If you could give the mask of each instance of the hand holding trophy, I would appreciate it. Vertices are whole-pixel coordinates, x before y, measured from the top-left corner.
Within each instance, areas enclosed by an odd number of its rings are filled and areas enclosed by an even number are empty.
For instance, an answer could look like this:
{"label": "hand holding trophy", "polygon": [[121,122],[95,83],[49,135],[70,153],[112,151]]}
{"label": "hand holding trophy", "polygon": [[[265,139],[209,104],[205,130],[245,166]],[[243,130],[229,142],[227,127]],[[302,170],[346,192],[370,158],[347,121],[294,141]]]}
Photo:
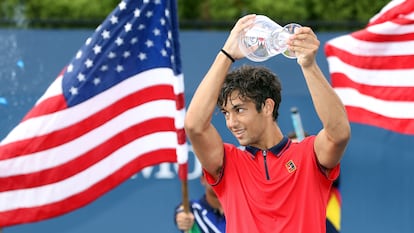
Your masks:
{"label": "hand holding trophy", "polygon": [[246,57],[251,60],[257,62],[261,62],[266,60],[281,53],[285,56],[289,58],[295,59],[296,57],[294,52],[288,49],[287,41],[294,32],[296,28],[301,27],[301,25],[295,23],[291,23],[283,27],[278,24],[267,17],[263,15],[257,15],[255,21],[254,25],[246,31],[241,34],[239,40],[239,47]]}

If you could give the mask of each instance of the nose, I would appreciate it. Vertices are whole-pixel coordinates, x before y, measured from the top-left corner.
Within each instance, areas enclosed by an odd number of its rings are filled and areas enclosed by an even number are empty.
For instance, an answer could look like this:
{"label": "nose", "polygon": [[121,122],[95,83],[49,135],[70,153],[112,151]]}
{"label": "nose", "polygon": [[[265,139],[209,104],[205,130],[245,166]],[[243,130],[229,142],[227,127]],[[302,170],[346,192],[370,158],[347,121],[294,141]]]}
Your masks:
{"label": "nose", "polygon": [[230,113],[227,118],[226,121],[227,127],[230,129],[235,128],[237,126],[238,122],[237,116],[234,114],[232,114]]}

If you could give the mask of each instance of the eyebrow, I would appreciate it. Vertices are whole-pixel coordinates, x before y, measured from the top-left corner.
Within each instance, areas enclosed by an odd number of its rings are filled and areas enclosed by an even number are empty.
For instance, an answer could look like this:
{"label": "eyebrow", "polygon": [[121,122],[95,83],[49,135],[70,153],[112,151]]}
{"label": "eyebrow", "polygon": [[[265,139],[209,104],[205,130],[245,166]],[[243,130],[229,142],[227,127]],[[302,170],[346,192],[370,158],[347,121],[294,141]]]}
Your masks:
{"label": "eyebrow", "polygon": [[[232,105],[231,109],[233,109],[233,110],[241,107],[245,105],[244,103],[240,103],[242,104],[238,104]],[[220,107],[220,110],[223,111],[228,111],[224,108],[226,107]]]}
{"label": "eyebrow", "polygon": [[[246,105],[246,101],[241,99],[239,98],[241,97],[236,97],[238,98],[231,99],[226,102],[226,105],[222,105],[220,108],[220,110],[224,111],[228,111],[226,110],[225,110],[224,106],[228,105],[228,104],[232,105],[231,109],[236,109],[242,107]],[[233,104],[233,100],[234,101],[238,99],[240,99],[240,102],[235,104]]]}
{"label": "eyebrow", "polygon": [[244,105],[246,104],[241,103],[243,104],[237,104],[232,106],[232,109],[235,109],[243,106]]}

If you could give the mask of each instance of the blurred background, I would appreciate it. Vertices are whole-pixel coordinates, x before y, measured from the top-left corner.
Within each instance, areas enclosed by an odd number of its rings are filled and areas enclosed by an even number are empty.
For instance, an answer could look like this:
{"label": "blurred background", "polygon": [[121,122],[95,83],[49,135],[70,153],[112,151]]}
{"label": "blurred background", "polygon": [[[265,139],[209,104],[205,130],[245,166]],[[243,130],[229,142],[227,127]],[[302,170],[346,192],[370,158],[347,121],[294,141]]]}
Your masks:
{"label": "blurred background", "polygon": [[[20,121],[94,30],[118,4],[119,0],[1,0],[0,8],[0,137],[4,138]],[[384,0],[373,1],[369,0],[350,1],[346,0],[294,0],[286,1],[264,0],[251,1],[237,0],[178,0],[181,50],[185,87],[185,98],[188,105],[197,86],[225,40],[236,19],[248,13],[265,14],[282,25],[293,22],[312,27],[322,43],[317,58],[323,72],[329,78],[329,69],[322,46],[331,39],[364,28],[370,19],[390,1]],[[370,232],[383,233],[395,232],[402,233],[414,233],[414,176],[411,171],[414,163],[413,137],[399,134],[371,126],[352,124],[352,139],[342,163],[341,183],[340,190],[342,197],[342,217],[341,232],[348,233]],[[126,181],[118,187],[87,206],[67,214],[49,220],[3,228],[3,233],[39,233],[134,232],[177,232],[173,219],[175,206],[181,201],[181,185],[177,175],[176,164],[162,164],[147,168]],[[304,128],[310,134],[317,133],[321,125],[313,109],[307,89],[296,61],[278,56],[260,64],[273,69],[281,78],[283,85],[283,96],[278,123],[286,134],[294,131],[290,116],[290,107],[298,107]],[[199,180],[201,168],[193,153],[189,154],[189,190],[191,199],[196,199],[204,192]],[[221,115],[218,110],[213,119],[225,141],[237,143],[226,128]],[[252,61],[244,60],[234,63],[235,67]]]}
{"label": "blurred background", "polygon": [[[237,18],[248,13],[258,13],[266,15],[284,25],[289,22],[296,22],[303,25],[307,25],[318,30],[328,31],[347,30],[361,27],[389,1],[385,0],[372,1],[368,0],[351,1],[345,0],[295,0],[285,1],[263,0],[256,1],[238,0],[223,1],[219,0],[177,0],[180,25],[181,29],[228,29]],[[4,27],[35,28],[95,28],[112,10],[120,2],[116,0],[61,0],[57,1],[51,0],[2,0],[0,4],[0,25]]]}

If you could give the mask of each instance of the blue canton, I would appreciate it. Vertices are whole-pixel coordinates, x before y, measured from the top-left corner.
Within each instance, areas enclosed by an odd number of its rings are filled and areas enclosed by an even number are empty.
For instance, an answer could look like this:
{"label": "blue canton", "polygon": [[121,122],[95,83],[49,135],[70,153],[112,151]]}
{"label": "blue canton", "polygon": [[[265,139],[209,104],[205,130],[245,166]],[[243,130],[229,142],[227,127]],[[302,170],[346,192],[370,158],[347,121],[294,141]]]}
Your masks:
{"label": "blue canton", "polygon": [[67,67],[63,77],[63,92],[68,106],[74,106],[104,91],[130,77],[147,70],[160,67],[171,67],[176,75],[181,73],[181,65],[178,38],[178,24],[174,2],[163,0],[124,0],[117,7],[95,31],[92,37],[88,38],[85,43]]}

